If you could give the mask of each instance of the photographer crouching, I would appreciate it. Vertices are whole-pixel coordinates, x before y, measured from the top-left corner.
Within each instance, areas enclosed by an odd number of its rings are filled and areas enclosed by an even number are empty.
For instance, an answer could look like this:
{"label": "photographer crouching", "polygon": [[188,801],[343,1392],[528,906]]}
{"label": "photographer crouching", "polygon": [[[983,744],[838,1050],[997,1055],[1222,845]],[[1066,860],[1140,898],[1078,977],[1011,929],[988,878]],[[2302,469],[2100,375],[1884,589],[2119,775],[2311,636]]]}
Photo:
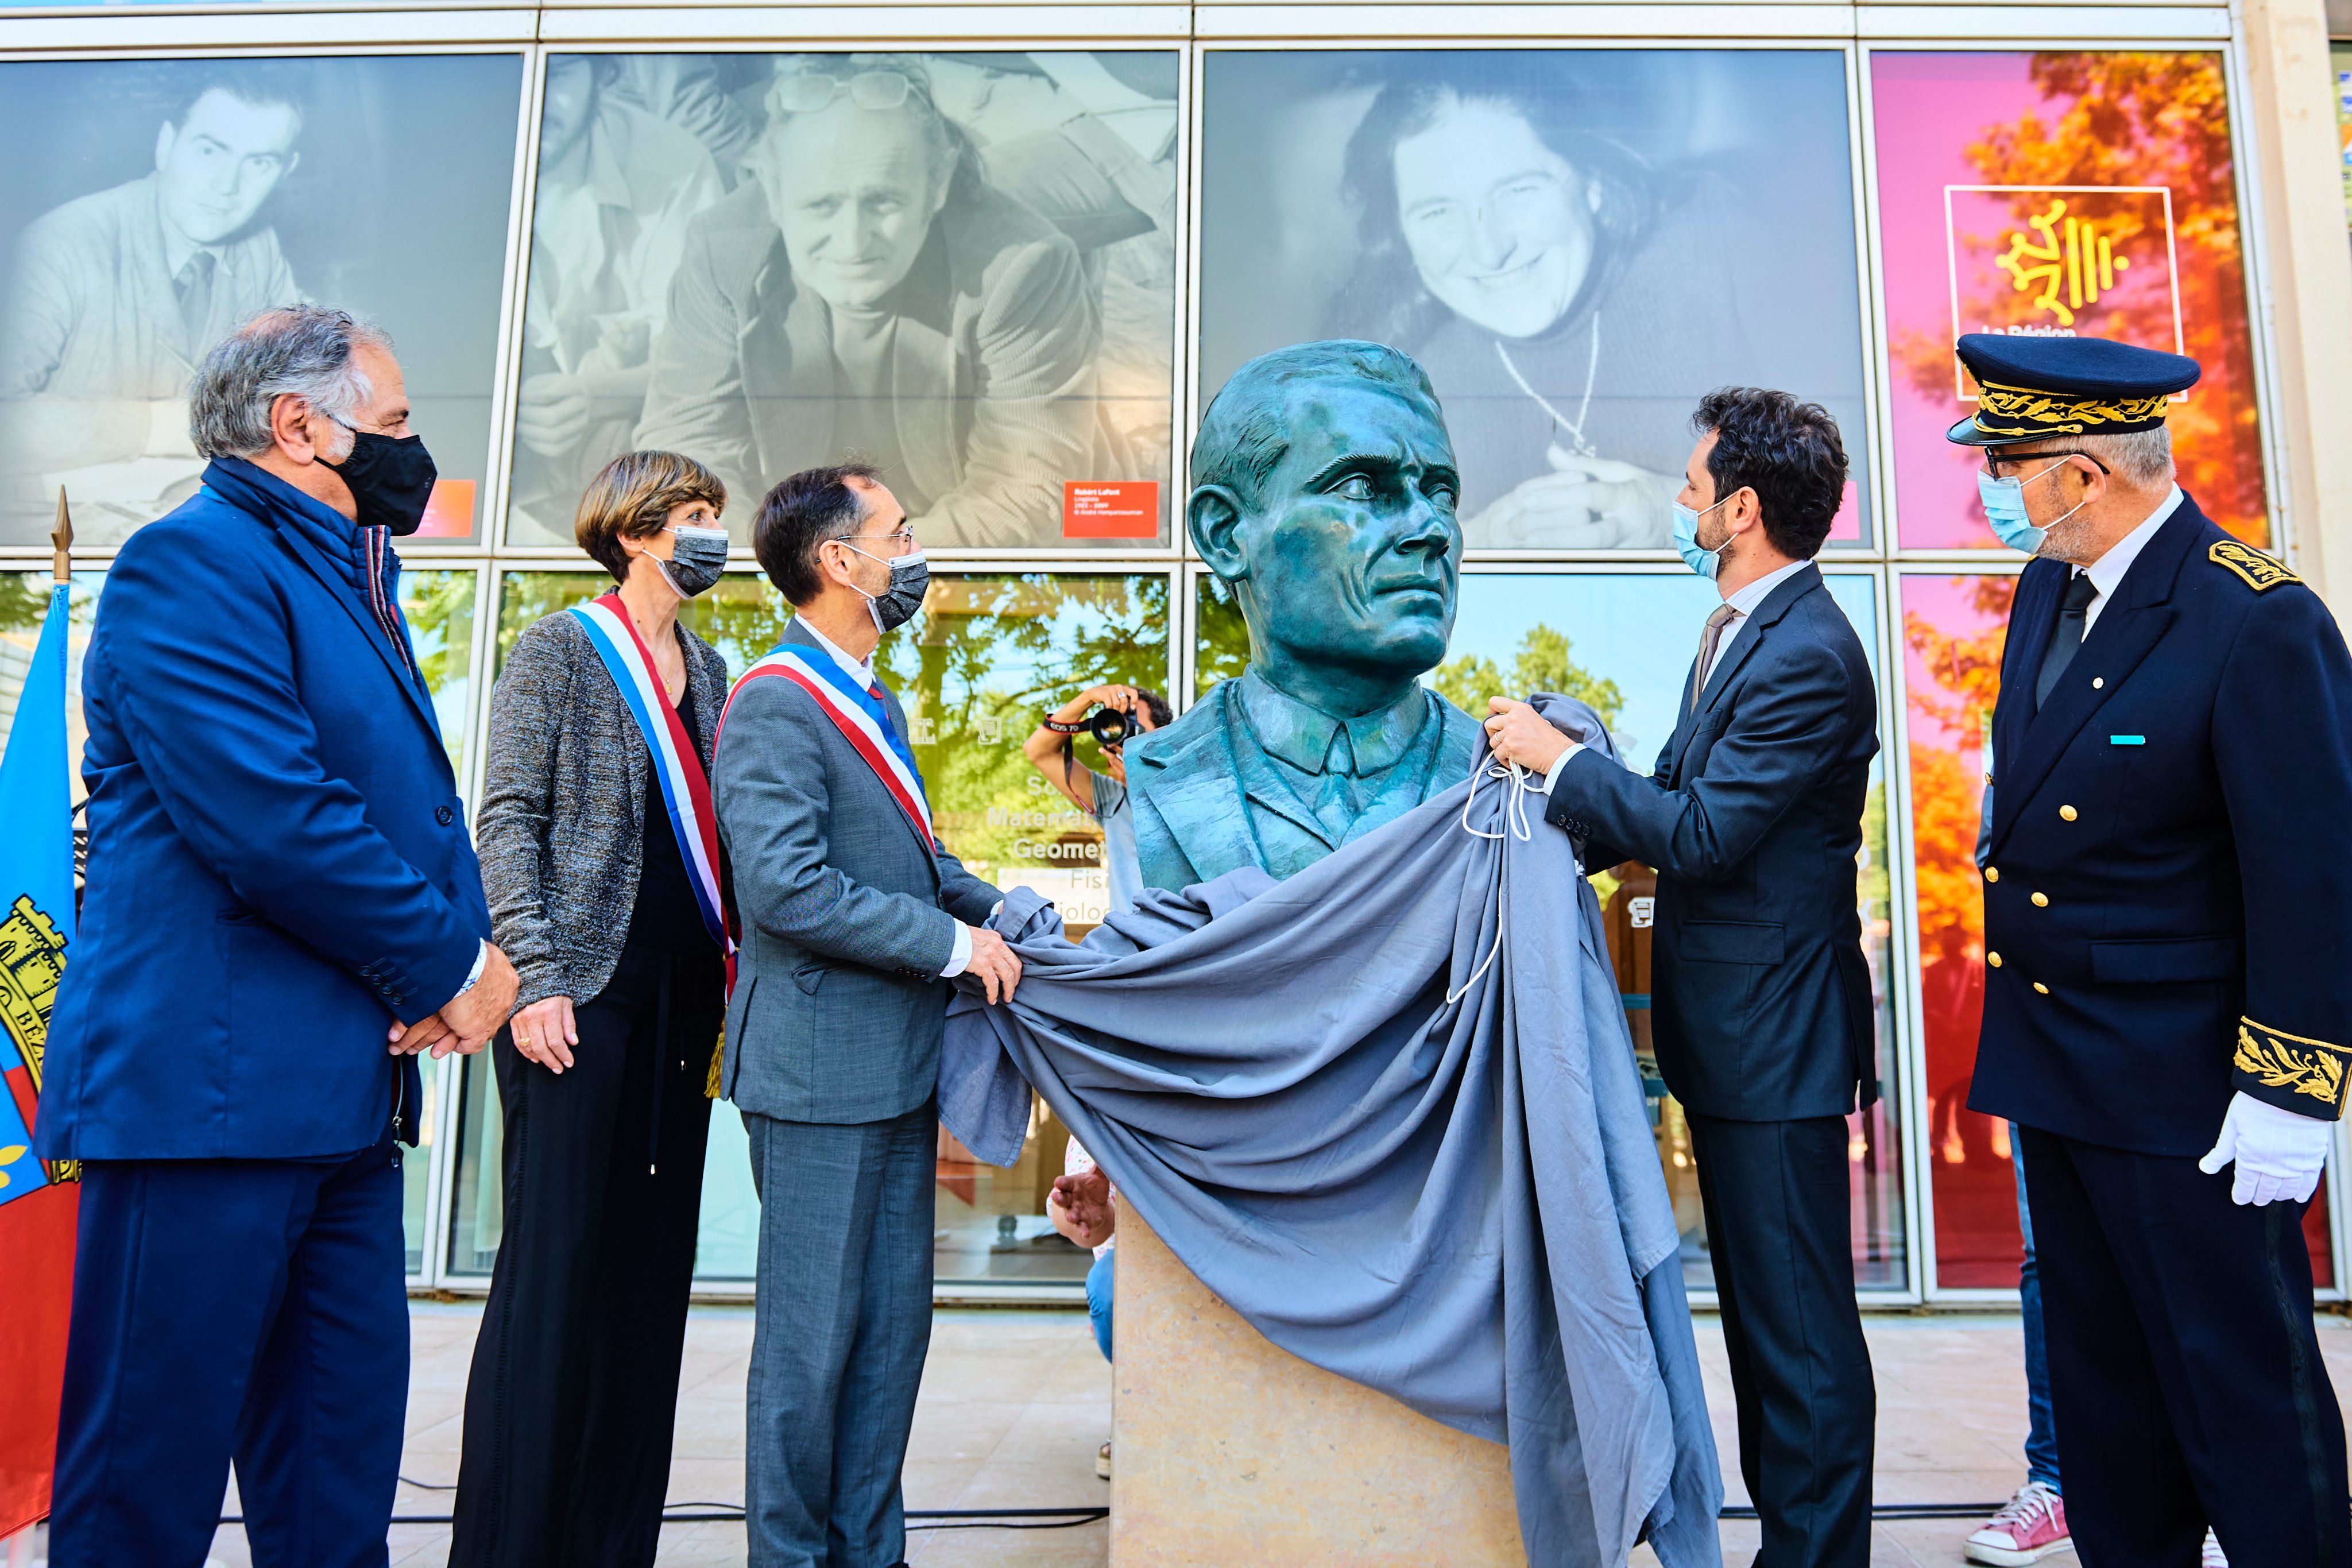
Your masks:
{"label": "photographer crouching", "polygon": [[[1173,714],[1160,695],[1120,684],[1089,687],[1047,716],[1023,746],[1030,764],[1078,810],[1094,819],[1104,831],[1104,860],[1112,910],[1131,908],[1140,885],[1139,865],[1119,747],[1127,737],[1167,726]],[[1075,736],[1090,733],[1100,746],[1108,777],[1077,764],[1072,749]]]}

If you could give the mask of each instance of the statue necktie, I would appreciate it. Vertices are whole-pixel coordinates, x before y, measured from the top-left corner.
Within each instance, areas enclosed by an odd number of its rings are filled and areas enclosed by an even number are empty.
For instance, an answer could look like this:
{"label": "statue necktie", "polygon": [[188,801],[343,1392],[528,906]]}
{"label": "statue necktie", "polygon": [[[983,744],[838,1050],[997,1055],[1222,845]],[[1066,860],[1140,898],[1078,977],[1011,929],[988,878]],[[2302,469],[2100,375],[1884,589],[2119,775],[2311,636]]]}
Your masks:
{"label": "statue necktie", "polygon": [[192,362],[201,358],[211,345],[205,338],[212,304],[215,258],[210,251],[199,249],[189,257],[174,278],[174,291],[186,338],[188,354]]}
{"label": "statue necktie", "polygon": [[1696,711],[1712,671],[1723,630],[1740,613],[1732,605],[1726,603],[1717,607],[1707,619],[1693,678],[1687,710]]}
{"label": "statue necktie", "polygon": [[1337,728],[1326,758],[1323,779],[1313,806],[1315,815],[1331,835],[1334,844],[1341,841],[1358,810],[1352,787],[1355,766],[1352,744],[1345,726]]}
{"label": "statue necktie", "polygon": [[2072,576],[2063,596],[2059,616],[2044,651],[2035,689],[2036,712],[2042,706],[2078,652],[2085,634],[2087,610],[2097,595],[2097,589],[2086,573],[2077,572]]}

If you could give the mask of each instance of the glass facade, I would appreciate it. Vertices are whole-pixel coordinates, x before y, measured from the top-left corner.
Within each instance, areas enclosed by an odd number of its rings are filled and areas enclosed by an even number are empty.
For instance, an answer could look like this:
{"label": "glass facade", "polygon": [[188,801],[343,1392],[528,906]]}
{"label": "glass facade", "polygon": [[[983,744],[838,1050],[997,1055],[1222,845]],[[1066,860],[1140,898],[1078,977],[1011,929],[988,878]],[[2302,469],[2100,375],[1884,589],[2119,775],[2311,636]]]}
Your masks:
{"label": "glass facade", "polygon": [[[739,671],[773,644],[786,615],[746,548],[757,494],[784,472],[855,454],[881,463],[934,559],[926,610],[882,646],[945,841],[984,876],[1044,891],[1081,927],[1107,906],[1101,833],[1020,755],[1042,711],[1099,682],[1152,688],[1181,710],[1246,662],[1240,615],[1184,538],[1184,440],[1208,399],[1250,354],[1309,337],[1370,336],[1413,351],[1439,389],[1464,467],[1466,555],[1453,649],[1429,682],[1462,706],[1540,686],[1585,695],[1640,763],[1662,744],[1712,595],[1667,549],[1667,512],[1698,394],[1731,382],[1788,386],[1830,407],[1846,434],[1853,480],[1822,565],[1874,664],[1885,744],[1865,810],[1859,906],[1876,998],[1882,1098],[1850,1125],[1857,1282],[1882,1301],[2010,1289],[2018,1258],[2008,1130],[1964,1109],[1982,980],[1974,858],[1981,744],[2017,559],[1995,548],[1947,426],[1971,407],[1948,350],[1958,331],[2102,332],[2197,355],[2207,373],[2172,413],[2186,486],[2241,538],[2287,550],[2274,511],[2253,254],[2244,232],[2231,48],[2184,7],[2139,8],[2128,46],[2051,48],[2030,37],[1874,45],[1853,36],[1491,41],[1417,30],[1410,47],[1332,23],[1298,47],[1127,29],[965,49],[855,38],[686,46],[643,35],[576,47],[444,37],[441,10],[411,12],[399,47],[345,44],[331,16],[272,15],[268,47],[118,39],[156,12],[130,6],[0,59],[0,120],[26,173],[0,192],[0,726],[36,633],[57,489],[74,505],[77,635],[86,637],[113,549],[196,483],[184,407],[188,369],[251,308],[300,296],[351,308],[390,329],[442,481],[425,530],[404,544],[404,599],[464,794],[478,791],[492,680],[515,635],[606,585],[570,540],[584,478],[614,452],[658,444],[698,455],[729,480],[735,566],[690,616]],[[1019,1166],[996,1170],[940,1135],[937,1276],[951,1294],[1075,1292],[1086,1262],[1042,1218],[1066,1136],[1041,1109]],[[410,1267],[419,1282],[479,1290],[499,1243],[499,1107],[486,1058],[430,1066],[425,1147],[407,1164]],[[709,1289],[747,1290],[758,1229],[739,1118],[715,1108],[698,1257]],[[1647,1042],[1648,873],[1626,865],[1596,875],[1636,1046]],[[1712,1279],[1681,1111],[1657,1083],[1652,1111],[1696,1288]],[[2336,1279],[2325,1204],[2309,1228],[2324,1281]]]}

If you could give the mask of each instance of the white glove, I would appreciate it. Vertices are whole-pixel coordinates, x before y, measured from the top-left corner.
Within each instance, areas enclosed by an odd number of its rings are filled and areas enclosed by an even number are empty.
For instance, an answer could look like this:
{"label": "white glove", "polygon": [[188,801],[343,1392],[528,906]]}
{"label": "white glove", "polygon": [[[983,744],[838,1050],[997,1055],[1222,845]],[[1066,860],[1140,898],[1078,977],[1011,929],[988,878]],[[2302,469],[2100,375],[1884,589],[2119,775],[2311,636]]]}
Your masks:
{"label": "white glove", "polygon": [[2231,1197],[2236,1204],[2260,1206],[2284,1199],[2301,1202],[2312,1197],[2333,1140],[2334,1124],[2279,1108],[2242,1092],[2234,1093],[2214,1146],[2199,1163],[2200,1171],[2211,1176],[2234,1160],[2236,1168]]}

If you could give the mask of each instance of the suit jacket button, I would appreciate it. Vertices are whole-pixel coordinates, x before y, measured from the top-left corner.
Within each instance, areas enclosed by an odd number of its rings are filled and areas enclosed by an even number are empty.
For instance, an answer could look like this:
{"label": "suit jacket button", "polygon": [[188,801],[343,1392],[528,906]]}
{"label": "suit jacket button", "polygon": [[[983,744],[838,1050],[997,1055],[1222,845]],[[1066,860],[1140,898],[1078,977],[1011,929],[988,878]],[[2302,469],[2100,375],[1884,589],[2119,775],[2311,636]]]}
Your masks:
{"label": "suit jacket button", "polygon": [[1998,883],[2000,879],[2000,873],[1997,867],[1989,865],[1983,869],[1984,880],[1989,883]]}
{"label": "suit jacket button", "polygon": [[455,815],[453,809],[446,805],[436,807],[435,813],[436,822],[446,827],[454,822]]}
{"label": "suit jacket button", "polygon": [[2037,891],[2031,895],[2031,902],[2037,907],[2047,907],[2050,902],[2046,894]]}
{"label": "suit jacket button", "polygon": [[1996,951],[1988,951],[1987,956],[1987,962],[1990,967],[1996,968],[2002,967],[2003,961],[2001,956]]}
{"label": "suit jacket button", "polygon": [[2070,804],[2062,804],[2059,813],[2063,821],[2069,822],[2073,822],[2078,820],[2078,811]]}
{"label": "suit jacket button", "polygon": [[2039,982],[2032,983],[2032,988],[2036,993],[2046,996],[2050,994],[2050,989],[2045,984]]}

